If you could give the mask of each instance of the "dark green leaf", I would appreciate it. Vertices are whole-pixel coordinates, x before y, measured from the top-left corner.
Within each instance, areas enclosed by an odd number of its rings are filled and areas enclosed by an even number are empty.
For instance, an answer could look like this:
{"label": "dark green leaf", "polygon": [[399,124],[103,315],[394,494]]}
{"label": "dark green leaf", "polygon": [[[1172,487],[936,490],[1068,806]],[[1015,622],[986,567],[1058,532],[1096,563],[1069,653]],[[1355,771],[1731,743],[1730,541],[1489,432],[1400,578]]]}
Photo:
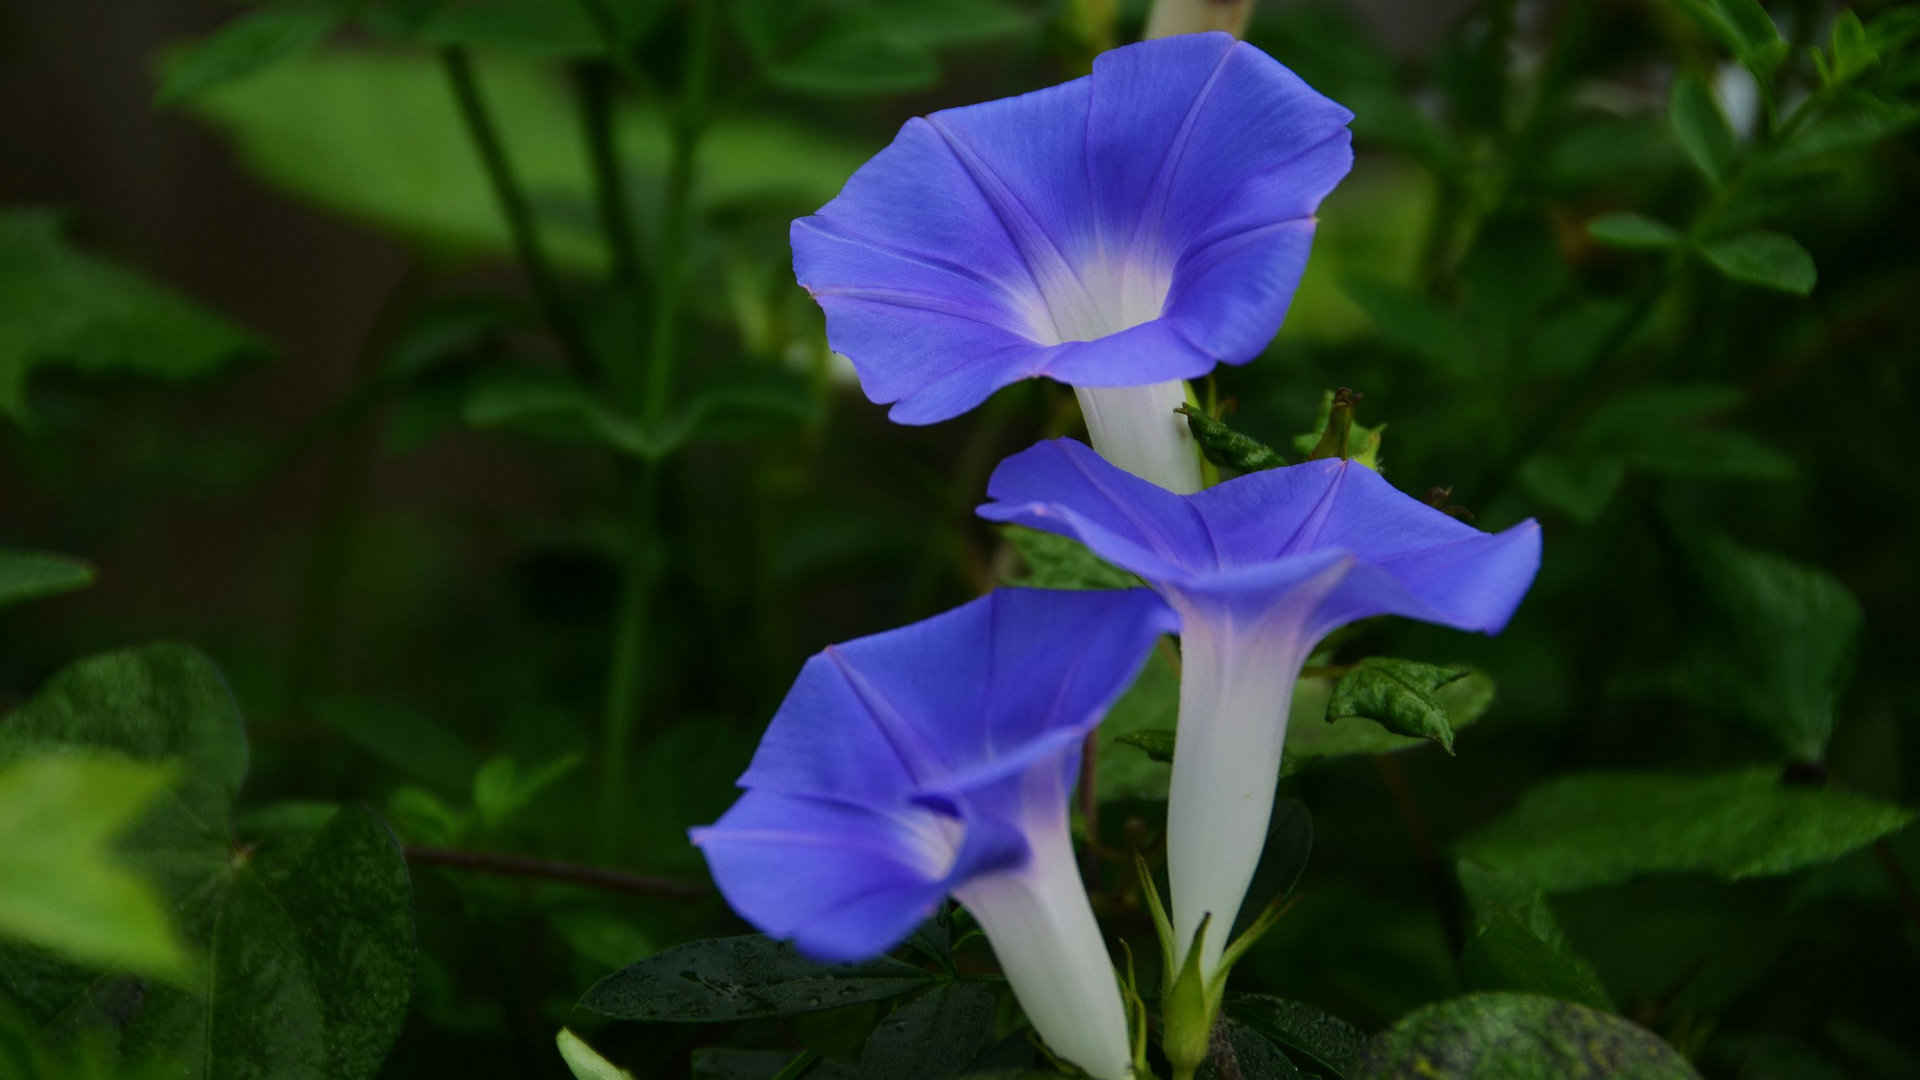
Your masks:
{"label": "dark green leaf", "polygon": [[1689,1080],[1698,1076],[1684,1058],[1654,1034],[1627,1021],[1583,1006],[1530,994],[1484,992],[1429,1005],[1405,1017],[1367,1046],[1353,1073],[1355,1080],[1383,1080],[1406,1077],[1458,1080]]}
{"label": "dark green leaf", "polygon": [[407,774],[430,782],[446,791],[466,792],[481,762],[480,754],[448,728],[401,704],[379,700],[341,697],[320,700],[309,706],[315,716],[385,763]]}
{"label": "dark green leaf", "polygon": [[1725,677],[1707,680],[1706,685],[1738,702],[1738,707],[1772,733],[1787,752],[1804,761],[1822,761],[1833,729],[1839,695],[1845,685],[1864,619],[1860,604],[1840,581],[1823,571],[1768,553],[1745,548],[1716,536],[1693,546],[1694,561],[1719,615],[1720,633],[1712,637],[1711,645],[1726,652],[1725,663],[1716,667]]}
{"label": "dark green leaf", "polygon": [[1831,861],[1910,823],[1915,812],[1847,792],[1785,785],[1776,768],[1752,768],[1728,773],[1672,774],[1626,772],[1589,773],[1561,778],[1532,789],[1510,813],[1477,831],[1459,846],[1462,856],[1510,873],[1550,893],[1628,881],[1645,873],[1706,872],[1733,879],[1781,874]]}
{"label": "dark green leaf", "polygon": [[0,414],[22,421],[27,416],[25,392],[33,368],[56,364],[86,373],[123,372],[176,380],[203,375],[236,354],[257,347],[248,335],[182,297],[121,268],[71,248],[61,238],[55,218],[44,211],[0,210]]}
{"label": "dark green leaf", "polygon": [[1793,460],[1747,435],[1721,425],[1720,418],[1743,404],[1746,395],[1738,388],[1713,384],[1673,385],[1655,384],[1620,395],[1597,409],[1570,439],[1570,452],[1587,460],[1613,458],[1635,468],[1666,475],[1722,477],[1778,481],[1795,475]]}
{"label": "dark green leaf", "polygon": [[1589,523],[1598,518],[1625,478],[1627,464],[1618,457],[1568,456],[1541,454],[1528,459],[1519,470],[1519,478],[1536,498],[1562,511],[1578,522]]}
{"label": "dark green leaf", "polygon": [[482,381],[470,389],[463,411],[467,423],[476,427],[502,427],[526,434],[563,441],[596,443],[643,460],[657,459],[667,449],[638,420],[604,406],[580,385],[560,379],[533,379],[511,376]]}
{"label": "dark green leaf", "polygon": [[1307,1075],[1299,1070],[1280,1047],[1267,1038],[1264,1033],[1240,1022],[1229,1015],[1219,1019],[1213,1033],[1209,1056],[1196,1073],[1199,1080],[1306,1080]]}
{"label": "dark green leaf", "polygon": [[[1164,763],[1171,760],[1173,730],[1177,719],[1179,676],[1169,646],[1156,647],[1132,686],[1110,710],[1096,732],[1098,764],[1095,774],[1102,801],[1117,799],[1165,801],[1171,776]],[[1164,760],[1142,752],[1141,738],[1148,744],[1164,744]]]}
{"label": "dark green leaf", "polygon": [[830,31],[784,58],[767,64],[766,79],[780,89],[818,96],[835,97],[901,93],[931,87],[941,73],[934,55],[921,44],[894,36],[883,29],[855,25]]}
{"label": "dark green leaf", "polygon": [[1441,689],[1472,674],[1469,669],[1434,665],[1402,659],[1371,657],[1354,664],[1336,683],[1326,711],[1327,723],[1356,718],[1375,721],[1392,733],[1435,741],[1451,755],[1453,734],[1445,706],[1437,695]]}
{"label": "dark green leaf", "polygon": [[1175,729],[1151,729],[1128,732],[1117,737],[1116,741],[1143,751],[1153,761],[1165,764],[1171,764],[1174,754],[1176,734]]}
{"label": "dark green leaf", "polygon": [[1263,994],[1229,994],[1223,1007],[1226,1014],[1240,1024],[1257,1032],[1282,1049],[1292,1058],[1336,1080],[1349,1072],[1367,1037],[1361,1030],[1341,1019],[1305,1003]]}
{"label": "dark green leaf", "polygon": [[1815,286],[1817,275],[1812,256],[1796,241],[1782,233],[1756,230],[1704,244],[1701,251],[1709,262],[1732,280],[1802,296],[1808,295]]}
{"label": "dark green leaf", "polygon": [[802,957],[793,947],[758,934],[693,942],[668,950],[598,981],[579,1002],[583,1008],[624,1020],[708,1022],[786,1015],[891,998],[925,986],[933,976],[918,968],[885,958],[857,965],[827,965]]}
{"label": "dark green leaf", "polygon": [[151,884],[121,864],[110,845],[172,782],[168,769],[112,755],[56,752],[31,754],[0,764],[0,935],[47,948],[86,964],[116,968],[181,982],[192,965],[171,924],[167,909]]}
{"label": "dark green leaf", "polygon": [[1856,90],[1844,91],[1823,105],[1810,102],[1803,106],[1820,110],[1786,142],[1773,150],[1771,163],[1788,167],[1800,165],[1827,155],[1849,152],[1869,147],[1910,128],[1920,121],[1920,105],[1887,101],[1868,93]]}
{"label": "dark green leaf", "polygon": [[[415,36],[425,44],[436,46],[463,46],[502,50],[534,56],[557,58],[595,57],[607,53],[607,39],[589,16],[585,5],[575,0],[457,0],[443,4],[416,29]],[[651,6],[627,0],[606,4],[608,10]]]}
{"label": "dark green leaf", "polygon": [[157,100],[162,105],[177,103],[231,80],[239,79],[314,48],[332,34],[347,18],[351,4],[329,0],[294,0],[269,4],[234,18],[201,41],[170,54],[163,65]]}
{"label": "dark green leaf", "polygon": [[89,586],[94,581],[94,569],[87,563],[64,556],[37,552],[0,549],[0,608],[23,601],[77,590]]}
{"label": "dark green leaf", "polygon": [[1609,246],[1635,250],[1652,250],[1672,248],[1683,242],[1683,236],[1674,228],[1647,216],[1631,212],[1611,212],[1592,218],[1587,225],[1588,234],[1596,241]]}
{"label": "dark green leaf", "polygon": [[1527,882],[1475,862],[1461,860],[1456,869],[1473,915],[1463,961],[1470,984],[1480,989],[1525,991],[1612,1011],[1614,1006],[1592,965],[1574,949],[1554,917],[1543,891]]}
{"label": "dark green leaf", "polygon": [[999,530],[1002,537],[1019,555],[1025,566],[1025,573],[1009,579],[1007,584],[1025,587],[1060,589],[1108,589],[1141,587],[1139,578],[1102,560],[1078,540],[1057,534],[1015,525],[1002,525]]}
{"label": "dark green leaf", "polygon": [[1722,41],[1747,68],[1764,84],[1787,53],[1786,43],[1758,0],[1681,0],[1681,4]]}
{"label": "dark green leaf", "polygon": [[[1303,678],[1297,686],[1292,715],[1295,720],[1289,724],[1281,770],[1284,777],[1320,758],[1393,752],[1429,744],[1428,739],[1393,733],[1374,720],[1351,715],[1327,724],[1318,721],[1329,710],[1320,701],[1331,701],[1333,690],[1323,678]],[[1437,706],[1453,734],[1477,720],[1491,703],[1494,691],[1493,682],[1480,672],[1470,672],[1465,676],[1447,681],[1430,691],[1432,702]]]}
{"label": "dark green leaf", "polygon": [[183,645],[162,644],[96,656],[76,663],[55,674],[32,701],[9,714],[3,729],[7,741],[44,746],[62,745],[117,752],[140,762],[179,763],[181,782],[176,793],[189,812],[215,834],[225,832],[229,806],[247,771],[248,751],[239,711],[219,671],[203,654]]}
{"label": "dark green leaf", "polygon": [[[1412,289],[1379,281],[1356,279],[1342,282],[1342,292],[1363,309],[1382,338],[1390,344],[1431,364],[1436,371],[1449,375],[1464,377],[1477,373],[1483,351],[1475,333],[1456,311],[1438,304]],[[1293,447],[1303,454],[1311,452],[1313,443],[1304,436],[1296,440]]]}
{"label": "dark green leaf", "polygon": [[1700,78],[1690,73],[1678,77],[1673,84],[1667,117],[1676,138],[1695,166],[1716,186],[1724,184],[1730,174],[1735,150],[1734,136],[1710,89]]}
{"label": "dark green leaf", "polygon": [[968,981],[947,981],[936,986],[895,1008],[877,1027],[861,1052],[858,1074],[870,1080],[891,1080],[903,1077],[924,1077],[929,1080],[958,1075],[984,1050],[993,1037],[998,996],[991,984]]}

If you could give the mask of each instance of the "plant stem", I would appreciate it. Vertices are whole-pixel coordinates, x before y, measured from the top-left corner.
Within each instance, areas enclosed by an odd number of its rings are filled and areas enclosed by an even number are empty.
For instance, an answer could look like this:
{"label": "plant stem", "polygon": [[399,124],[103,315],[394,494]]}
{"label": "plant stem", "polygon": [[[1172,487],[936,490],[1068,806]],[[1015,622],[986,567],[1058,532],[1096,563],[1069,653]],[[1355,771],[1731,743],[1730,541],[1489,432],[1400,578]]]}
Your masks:
{"label": "plant stem", "polygon": [[605,62],[591,61],[576,66],[573,71],[592,172],[594,176],[596,203],[609,252],[613,279],[623,287],[632,288],[640,282],[638,234],[633,222],[628,188],[615,143],[613,127],[614,107],[614,72]]}
{"label": "plant stem", "polygon": [[499,134],[480,94],[468,51],[463,46],[448,46],[441,49],[442,64],[469,135],[475,145],[501,211],[506,220],[519,259],[531,283],[544,317],[561,346],[567,363],[577,378],[590,382],[597,380],[598,368],[585,337],[564,300],[556,278],[540,244],[531,208],[506,156]]}
{"label": "plant stem", "polygon": [[632,738],[640,693],[646,674],[653,599],[659,560],[655,529],[659,465],[651,461],[621,469],[621,475],[634,491],[630,513],[628,551],[606,685],[601,752],[601,783],[597,848],[602,858],[611,858],[624,828]]}
{"label": "plant stem", "polygon": [[667,412],[677,345],[676,336],[679,302],[686,276],[686,247],[698,145],[707,121],[710,50],[716,4],[702,0],[688,4],[688,27],[679,99],[670,117],[671,154],[658,233],[658,279],[655,283],[652,336],[642,415],[648,425],[657,425]]}
{"label": "plant stem", "polygon": [[700,884],[665,878],[632,874],[594,866],[515,855],[408,845],[405,849],[405,858],[412,864],[442,866],[508,877],[532,877],[645,896],[694,898],[710,895],[710,889]]}

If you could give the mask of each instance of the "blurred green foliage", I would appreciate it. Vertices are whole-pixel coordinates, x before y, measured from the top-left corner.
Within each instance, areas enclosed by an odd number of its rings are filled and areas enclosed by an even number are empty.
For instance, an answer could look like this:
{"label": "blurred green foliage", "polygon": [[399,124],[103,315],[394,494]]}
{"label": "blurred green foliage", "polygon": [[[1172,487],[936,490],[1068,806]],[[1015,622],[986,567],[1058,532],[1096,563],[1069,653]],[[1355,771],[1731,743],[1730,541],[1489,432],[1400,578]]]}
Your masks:
{"label": "blurred green foliage", "polygon": [[[186,1066],[203,1077],[558,1076],[714,1077],[1047,1075],[964,912],[950,909],[874,969],[832,976],[738,930],[684,833],[715,818],[800,661],[823,645],[926,616],[998,583],[1109,588],[1132,580],[1059,538],[972,521],[992,465],[1038,438],[1076,430],[1069,392],[1030,382],[934,429],[896,429],[860,396],[791,275],[786,222],[817,207],[911,115],[1024,91],[1083,73],[1099,45],[1137,36],[1145,5],[1015,0],[283,0],[216,12],[207,34],[155,49],[154,121],[209,136],[297,213],[371,229],[405,258],[361,351],[317,374],[311,342],[269,339],[216,312],[242,301],[154,280],[112,202],[0,210],[0,981],[0,1075],[76,1079]],[[1489,1],[1448,7],[1260,4],[1246,36],[1355,112],[1356,172],[1326,201],[1308,274],[1268,355],[1198,387],[1248,469],[1316,452],[1342,386],[1365,393],[1344,449],[1486,529],[1540,517],[1547,558],[1534,594],[1497,640],[1383,621],[1335,637],[1300,682],[1264,890],[1293,906],[1236,974],[1215,1075],[1890,1076],[1912,1071],[1911,980],[1920,952],[1919,744],[1907,730],[1920,684],[1900,627],[1916,594],[1917,430],[1920,6],[1751,0]],[[1155,965],[1130,851],[1157,851],[1178,660],[1163,646],[1099,733],[1077,821],[1102,922]],[[363,317],[321,293],[322,321]]]}

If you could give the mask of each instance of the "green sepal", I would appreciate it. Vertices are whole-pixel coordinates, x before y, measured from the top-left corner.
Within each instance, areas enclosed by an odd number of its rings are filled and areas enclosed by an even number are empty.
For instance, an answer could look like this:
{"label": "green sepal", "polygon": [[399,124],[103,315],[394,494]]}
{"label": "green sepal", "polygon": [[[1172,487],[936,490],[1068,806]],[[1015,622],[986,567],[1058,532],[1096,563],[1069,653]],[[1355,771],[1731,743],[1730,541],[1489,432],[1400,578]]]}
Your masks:
{"label": "green sepal", "polygon": [[1310,460],[1337,457],[1356,461],[1380,472],[1379,450],[1386,424],[1369,427],[1354,422],[1354,412],[1363,395],[1344,387],[1323,393],[1314,430],[1295,437],[1293,445]]}

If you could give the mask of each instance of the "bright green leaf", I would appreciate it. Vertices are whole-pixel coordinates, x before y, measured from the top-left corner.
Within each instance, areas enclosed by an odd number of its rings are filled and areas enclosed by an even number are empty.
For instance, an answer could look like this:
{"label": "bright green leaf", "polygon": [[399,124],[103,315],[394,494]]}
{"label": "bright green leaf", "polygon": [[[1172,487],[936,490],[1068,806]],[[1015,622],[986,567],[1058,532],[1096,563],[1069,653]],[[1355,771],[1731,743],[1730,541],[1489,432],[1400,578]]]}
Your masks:
{"label": "bright green leaf", "polygon": [[1611,212],[1592,218],[1587,225],[1588,234],[1596,241],[1609,246],[1634,250],[1654,250],[1672,248],[1683,242],[1683,236],[1672,227],[1647,216],[1631,212]]}
{"label": "bright green leaf", "polygon": [[1798,242],[1783,234],[1770,231],[1756,230],[1704,244],[1701,251],[1709,262],[1732,280],[1802,296],[1808,295],[1815,286],[1817,275],[1812,257]]}
{"label": "bright green leaf", "polygon": [[181,296],[117,266],[67,246],[54,217],[42,210],[0,210],[0,415],[25,420],[28,376],[37,367],[58,365],[89,374],[130,373],[176,381],[206,374],[234,355],[258,347],[248,335]]}
{"label": "bright green leaf", "polygon": [[921,969],[883,957],[862,964],[828,965],[804,958],[790,946],[759,934],[692,942],[668,950],[600,980],[582,998],[579,1006],[613,1018],[657,1022],[713,1022],[786,1015],[887,999],[926,986],[934,977]]}
{"label": "bright green leaf", "polygon": [[1697,1080],[1698,1075],[1684,1057],[1652,1033],[1625,1020],[1584,1006],[1533,994],[1483,992],[1428,1005],[1403,1018],[1369,1044],[1351,1076],[1353,1080],[1417,1077],[1441,1080]]}
{"label": "bright green leaf", "polygon": [[234,18],[200,41],[171,53],[164,62],[156,101],[163,105],[178,103],[224,83],[239,79],[318,46],[346,20],[352,6],[342,0],[293,0],[281,3],[270,3]]}
{"label": "bright green leaf", "polygon": [[35,552],[0,549],[0,608],[23,601],[85,588],[94,581],[94,569],[89,564],[65,556]]}
{"label": "bright green leaf", "polygon": [[496,756],[482,765],[473,779],[473,801],[482,821],[489,828],[501,826],[529,805],[537,796],[584,763],[583,754],[569,753],[558,757],[524,775],[512,757]]}
{"label": "bright green leaf", "polygon": [[1328,724],[1356,718],[1374,721],[1395,734],[1430,740],[1439,744],[1448,754],[1452,753],[1453,734],[1445,706],[1437,695],[1439,690],[1472,674],[1467,668],[1445,667],[1394,658],[1370,657],[1357,662],[1336,682],[1325,713]]}
{"label": "bright green leaf", "polygon": [[184,980],[191,963],[171,924],[166,907],[151,884],[119,863],[109,843],[135,820],[173,780],[168,769],[115,756],[56,752],[26,755],[0,767],[0,934],[54,950],[88,966],[119,969],[172,981]]}
{"label": "bright green leaf", "polygon": [[1915,812],[1844,791],[1790,786],[1782,782],[1778,769],[1760,767],[1725,773],[1685,774],[1598,772],[1563,777],[1533,788],[1509,813],[1471,835],[1460,847],[1460,855],[1514,875],[1550,893],[1623,882],[1652,873],[1705,872],[1732,879],[1782,874],[1831,861],[1907,825]]}
{"label": "bright green leaf", "polygon": [[[512,241],[438,63],[429,55],[330,49],[300,57],[201,95],[189,106],[232,137],[245,163],[268,181],[327,207],[389,227],[455,254],[511,254]],[[534,205],[549,256],[564,270],[599,271],[608,254],[597,224],[588,156],[575,123],[554,121],[574,114],[565,84],[538,65],[495,54],[476,58],[477,72],[507,153]],[[817,135],[787,120],[728,114],[716,117],[703,139],[694,202],[702,211],[723,205],[777,199],[802,211],[829,200],[872,149]],[[653,199],[664,180],[671,152],[668,128],[658,106],[639,102],[619,111],[615,137],[639,200]]]}
{"label": "bright green leaf", "polygon": [[1555,919],[1542,890],[1514,876],[1464,859],[1455,868],[1473,916],[1462,962],[1472,985],[1480,989],[1526,991],[1611,1011],[1614,1006],[1592,965],[1576,951]]}
{"label": "bright green leaf", "polygon": [[1169,765],[1173,761],[1176,743],[1176,730],[1169,728],[1131,731],[1117,736],[1115,742],[1143,751],[1151,761]]}
{"label": "bright green leaf", "polygon": [[556,1038],[558,1052],[576,1080],[634,1080],[633,1074],[612,1064],[567,1028],[562,1028]]}
{"label": "bright green leaf", "polygon": [[1724,184],[1731,172],[1735,149],[1735,139],[1726,119],[1711,91],[1699,77],[1689,73],[1676,78],[1672,88],[1668,113],[1669,123],[1676,138],[1695,166],[1716,186]]}

